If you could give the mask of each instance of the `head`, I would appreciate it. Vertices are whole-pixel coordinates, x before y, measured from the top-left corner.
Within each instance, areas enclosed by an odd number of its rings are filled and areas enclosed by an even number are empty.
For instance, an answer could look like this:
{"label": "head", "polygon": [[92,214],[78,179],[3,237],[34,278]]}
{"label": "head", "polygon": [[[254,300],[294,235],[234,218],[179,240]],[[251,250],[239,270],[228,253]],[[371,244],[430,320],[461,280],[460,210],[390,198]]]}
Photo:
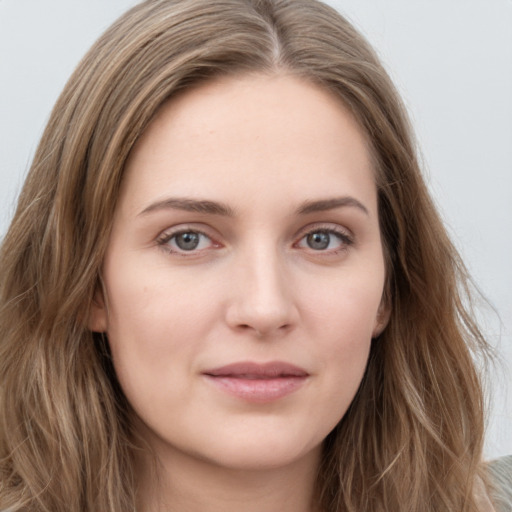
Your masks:
{"label": "head", "polygon": [[[421,482],[432,482],[432,472],[440,479],[464,480],[465,475],[440,461],[447,457],[458,467],[474,467],[481,450],[481,408],[479,388],[464,332],[477,340],[479,335],[464,312],[456,287],[463,270],[439,220],[420,173],[414,143],[402,104],[382,65],[361,35],[343,18],[327,6],[310,0],[185,0],[181,1],[149,0],[129,11],[101,37],[77,68],[54,109],[23,190],[16,215],[2,247],[2,336],[13,341],[1,347],[0,357],[5,388],[2,401],[17,413],[4,420],[3,430],[14,432],[5,445],[13,446],[27,435],[20,425],[29,423],[38,433],[31,449],[49,453],[35,488],[53,487],[55,496],[72,496],[73,482],[80,481],[81,462],[86,461],[87,482],[95,482],[97,467],[105,467],[107,481],[114,482],[123,467],[128,475],[132,456],[130,411],[113,370],[107,341],[89,322],[103,290],[102,274],[127,166],[137,144],[164,109],[188,93],[222,80],[252,75],[292,77],[328,94],[351,116],[366,141],[374,179],[385,273],[382,301],[383,318],[371,344],[367,366],[355,399],[325,442],[318,489],[327,508],[341,505],[369,511],[369,496],[413,510],[429,491]],[[119,506],[118,482],[100,491],[91,484],[79,499]],[[54,476],[60,466],[59,450],[76,463],[59,482]],[[95,446],[79,446],[72,439],[92,437],[86,432],[94,431]],[[24,396],[23,406],[12,397]]]}

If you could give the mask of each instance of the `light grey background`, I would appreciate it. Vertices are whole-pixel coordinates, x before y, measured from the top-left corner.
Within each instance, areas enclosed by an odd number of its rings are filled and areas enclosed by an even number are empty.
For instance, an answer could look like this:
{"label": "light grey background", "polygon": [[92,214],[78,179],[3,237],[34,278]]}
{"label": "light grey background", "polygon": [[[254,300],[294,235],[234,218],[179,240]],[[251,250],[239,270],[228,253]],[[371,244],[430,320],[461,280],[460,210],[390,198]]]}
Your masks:
{"label": "light grey background", "polygon": [[[486,453],[489,458],[512,452],[512,105],[512,0],[329,0],[336,7],[361,29],[377,49],[404,97],[422,148],[426,175],[435,198],[451,233],[478,285],[493,305],[500,318],[488,307],[482,308],[481,315],[485,332],[504,360],[492,373],[491,393],[494,405],[490,419]],[[135,4],[136,0],[0,0],[0,238],[5,233],[25,174],[51,108],[77,62],[102,31],[123,11]]]}

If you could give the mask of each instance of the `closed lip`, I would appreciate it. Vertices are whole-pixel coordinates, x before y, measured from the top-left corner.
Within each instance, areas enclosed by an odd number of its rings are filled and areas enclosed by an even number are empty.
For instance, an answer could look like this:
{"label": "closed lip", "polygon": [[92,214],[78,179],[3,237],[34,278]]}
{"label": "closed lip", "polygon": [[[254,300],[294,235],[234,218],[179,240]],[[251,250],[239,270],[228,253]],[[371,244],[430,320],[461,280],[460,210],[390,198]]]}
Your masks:
{"label": "closed lip", "polygon": [[277,361],[264,363],[248,362],[239,362],[203,371],[204,378],[218,390],[241,401],[258,404],[262,404],[276,401],[296,392],[304,385],[310,375],[306,370],[289,363]]}
{"label": "closed lip", "polygon": [[306,377],[310,374],[304,369],[289,363],[277,361],[263,363],[251,362],[247,361],[245,362],[238,362],[215,368],[204,371],[203,374],[213,377],[227,377],[245,379],[272,379],[290,377]]}

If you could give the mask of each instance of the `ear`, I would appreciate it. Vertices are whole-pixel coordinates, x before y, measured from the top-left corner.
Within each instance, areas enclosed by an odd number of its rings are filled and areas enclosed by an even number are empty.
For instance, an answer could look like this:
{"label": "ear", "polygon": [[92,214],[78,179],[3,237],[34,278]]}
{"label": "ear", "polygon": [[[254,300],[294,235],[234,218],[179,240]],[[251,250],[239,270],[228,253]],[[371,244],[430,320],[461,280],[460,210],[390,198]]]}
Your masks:
{"label": "ear", "polygon": [[98,284],[95,291],[89,314],[88,323],[88,328],[94,332],[102,333],[107,331],[108,321],[108,314],[103,290],[101,284]]}
{"label": "ear", "polygon": [[372,339],[377,338],[384,330],[388,324],[391,314],[391,307],[387,299],[383,298],[379,307],[376,318],[374,326],[372,333]]}

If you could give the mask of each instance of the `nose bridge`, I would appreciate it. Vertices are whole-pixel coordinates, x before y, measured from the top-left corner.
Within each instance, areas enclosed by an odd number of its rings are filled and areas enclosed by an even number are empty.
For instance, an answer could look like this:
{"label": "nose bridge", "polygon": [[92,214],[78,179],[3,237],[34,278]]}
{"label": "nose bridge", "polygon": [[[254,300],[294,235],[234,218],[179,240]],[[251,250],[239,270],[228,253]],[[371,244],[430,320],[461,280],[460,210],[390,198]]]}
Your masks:
{"label": "nose bridge", "polygon": [[290,328],[297,319],[297,313],[292,288],[288,275],[285,261],[276,244],[260,240],[240,253],[234,278],[237,282],[235,287],[236,291],[228,312],[228,321],[234,327],[250,330],[258,334],[263,335]]}

